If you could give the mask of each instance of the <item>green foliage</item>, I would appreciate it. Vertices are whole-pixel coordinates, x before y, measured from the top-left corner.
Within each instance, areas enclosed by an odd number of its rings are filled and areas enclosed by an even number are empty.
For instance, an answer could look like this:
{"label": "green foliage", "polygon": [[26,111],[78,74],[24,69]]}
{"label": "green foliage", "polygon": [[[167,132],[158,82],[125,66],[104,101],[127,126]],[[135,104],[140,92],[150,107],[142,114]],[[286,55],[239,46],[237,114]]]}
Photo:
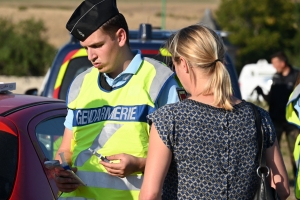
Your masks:
{"label": "green foliage", "polygon": [[230,31],[229,39],[233,45],[238,46],[236,65],[239,72],[244,64],[251,63],[255,63],[262,58],[268,59],[270,55],[280,50],[284,51],[289,55],[296,56],[296,48],[295,41],[297,33],[297,21],[294,7],[296,6],[289,0],[251,0],[253,1],[245,0],[221,0],[221,3],[216,13],[217,19],[218,22],[225,31]]}
{"label": "green foliage", "polygon": [[43,35],[46,30],[42,21],[37,21],[33,19],[24,20],[16,24],[12,23],[9,19],[0,19],[0,39],[1,43],[0,48],[0,74],[3,75],[28,76],[40,76],[45,74],[47,69],[49,68],[55,55],[56,51],[54,47],[47,43],[47,39]]}

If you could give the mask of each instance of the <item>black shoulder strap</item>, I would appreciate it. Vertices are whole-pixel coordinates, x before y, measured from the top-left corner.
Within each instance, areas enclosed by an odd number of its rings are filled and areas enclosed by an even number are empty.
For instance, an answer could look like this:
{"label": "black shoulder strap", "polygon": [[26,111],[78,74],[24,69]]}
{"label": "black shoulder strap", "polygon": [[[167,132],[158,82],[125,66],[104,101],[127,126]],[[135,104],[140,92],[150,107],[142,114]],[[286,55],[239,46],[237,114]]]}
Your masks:
{"label": "black shoulder strap", "polygon": [[102,74],[104,73],[100,73],[100,86],[104,89],[108,91],[112,91],[112,87],[108,84],[104,75]]}

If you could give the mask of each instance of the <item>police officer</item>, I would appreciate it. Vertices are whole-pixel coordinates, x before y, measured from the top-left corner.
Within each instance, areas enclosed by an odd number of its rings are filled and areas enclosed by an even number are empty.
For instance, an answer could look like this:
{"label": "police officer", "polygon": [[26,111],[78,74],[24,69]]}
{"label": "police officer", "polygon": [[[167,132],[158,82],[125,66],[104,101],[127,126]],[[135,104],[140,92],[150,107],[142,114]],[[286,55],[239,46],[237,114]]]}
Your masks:
{"label": "police officer", "polygon": [[279,144],[280,144],[281,137],[284,131],[286,134],[287,140],[293,168],[295,174],[295,165],[293,155],[294,144],[299,133],[299,129],[294,125],[287,122],[286,117],[286,105],[288,101],[289,97],[292,92],[299,73],[299,71],[295,69],[289,64],[287,56],[282,52],[277,52],[271,56],[271,60],[273,67],[277,70],[273,77],[271,89],[267,95],[264,94],[262,90],[259,86],[256,89],[257,93],[265,99],[269,106],[269,113],[275,127],[277,139]]}
{"label": "police officer", "polygon": [[[296,86],[291,95],[287,104],[286,111],[286,118],[288,122],[296,126],[300,129],[300,78],[299,76],[296,82]],[[297,171],[296,175],[297,174],[299,174],[299,168],[300,148],[300,136],[298,135],[297,139],[295,142],[294,150],[293,154],[296,165]],[[298,175],[299,176],[295,176],[295,185],[294,189],[296,198],[300,200],[300,176]]]}
{"label": "police officer", "polygon": [[[128,29],[124,16],[118,11],[115,0],[85,0],[76,9],[67,23],[66,27],[74,37],[78,39],[87,52],[93,66],[76,77],[71,85],[66,99],[68,108],[68,113],[65,123],[65,130],[61,145],[55,159],[60,159],[58,155],[63,151],[67,161],[86,185],[81,187],[77,180],[72,179],[67,171],[57,170],[55,181],[62,194],[60,199],[137,199],[143,178],[143,173],[148,147],[149,125],[146,120],[147,115],[163,105],[179,101],[176,89],[178,85],[171,70],[160,62],[150,58],[142,58],[140,51],[134,52],[129,48]],[[108,159],[108,163],[99,159],[100,154]]]}

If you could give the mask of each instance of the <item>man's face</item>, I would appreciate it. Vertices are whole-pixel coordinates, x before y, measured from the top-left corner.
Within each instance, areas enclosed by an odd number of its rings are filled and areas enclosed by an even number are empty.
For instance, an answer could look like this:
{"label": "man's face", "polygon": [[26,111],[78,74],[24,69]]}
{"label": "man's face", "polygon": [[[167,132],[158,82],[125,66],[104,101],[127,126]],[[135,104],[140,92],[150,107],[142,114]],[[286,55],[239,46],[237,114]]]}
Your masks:
{"label": "man's face", "polygon": [[275,57],[271,59],[271,62],[273,66],[276,70],[278,73],[282,73],[284,68],[285,68],[285,64],[286,66],[285,62],[276,57]]}
{"label": "man's face", "polygon": [[88,55],[88,59],[90,60],[94,67],[98,69],[100,71],[98,72],[107,73],[111,73],[115,71],[118,66],[117,67],[117,62],[120,49],[120,48],[117,36],[112,37],[106,33],[101,29],[98,29],[90,35],[85,41],[79,43],[86,49]]}

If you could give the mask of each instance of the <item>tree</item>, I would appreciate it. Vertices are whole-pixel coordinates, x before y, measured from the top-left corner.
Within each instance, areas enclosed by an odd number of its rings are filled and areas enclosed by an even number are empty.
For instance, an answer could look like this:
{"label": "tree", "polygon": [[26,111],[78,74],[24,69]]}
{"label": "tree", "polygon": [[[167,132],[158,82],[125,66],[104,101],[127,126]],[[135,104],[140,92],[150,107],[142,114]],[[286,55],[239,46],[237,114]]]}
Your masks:
{"label": "tree", "polygon": [[40,76],[45,74],[47,69],[49,68],[56,53],[56,49],[51,45],[47,43],[47,39],[43,35],[46,30],[42,21],[37,21],[33,19],[23,20],[16,24],[12,23],[9,19],[0,18],[0,36],[1,40],[0,51],[0,74],[3,75],[30,76]]}
{"label": "tree", "polygon": [[238,46],[236,64],[238,72],[241,70],[242,66],[248,63],[256,63],[260,59],[264,58],[267,59],[275,52],[281,50],[285,51],[289,55],[295,55],[295,47],[294,40],[297,33],[297,25],[296,17],[294,14],[294,4],[289,0],[251,0],[253,1],[245,0],[222,0],[216,14],[217,20],[223,29],[224,30],[229,32],[229,39],[233,45]]}

